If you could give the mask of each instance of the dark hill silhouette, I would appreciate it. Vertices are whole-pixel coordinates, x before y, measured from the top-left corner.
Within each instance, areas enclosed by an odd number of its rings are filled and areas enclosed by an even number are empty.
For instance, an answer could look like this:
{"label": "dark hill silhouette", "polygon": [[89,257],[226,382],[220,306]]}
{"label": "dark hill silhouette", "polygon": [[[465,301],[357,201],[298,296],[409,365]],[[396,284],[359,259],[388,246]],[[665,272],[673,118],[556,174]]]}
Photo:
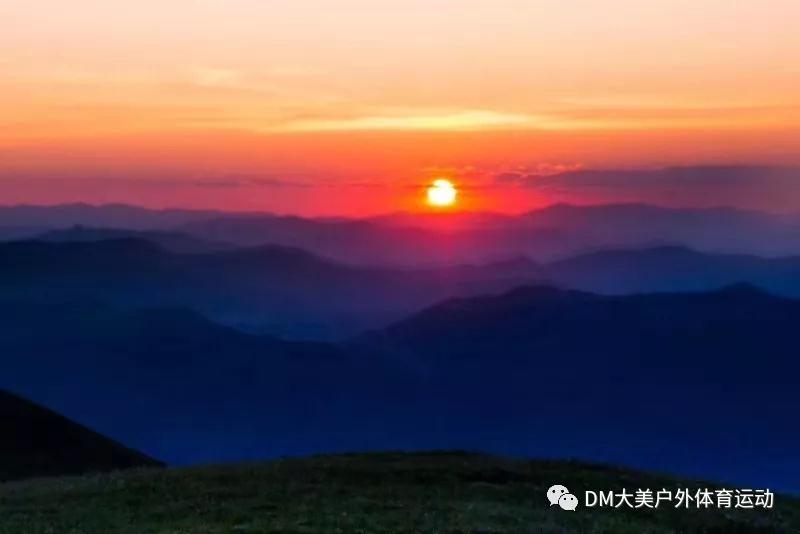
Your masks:
{"label": "dark hill silhouette", "polygon": [[155,467],[163,464],[138,452],[127,448],[63,417],[56,413],[0,389],[0,477],[0,481],[27,478],[119,470],[137,467]]}
{"label": "dark hill silhouette", "polygon": [[[617,460],[622,450],[627,462],[662,461],[667,468],[691,464],[717,474],[747,471],[751,477],[777,476],[775,469],[791,470],[796,454],[791,445],[800,435],[789,422],[800,406],[794,392],[800,367],[794,341],[800,318],[800,301],[778,298],[749,285],[737,285],[714,292],[608,296],[543,287],[521,288],[500,296],[451,299],[385,329],[364,336],[358,341],[419,369],[438,402],[453,419],[466,413],[476,423],[504,429],[504,443],[527,444],[529,448],[546,454],[603,455]],[[541,449],[536,434],[548,436],[548,446]],[[770,443],[769,456],[760,449],[764,443]],[[680,449],[691,446],[691,459]]]}
{"label": "dark hill silhouette", "polygon": [[[669,365],[671,373],[681,372],[681,365],[702,365],[695,356],[702,352],[707,364],[724,362],[725,373],[741,366],[742,372],[749,367],[748,358],[760,340],[770,343],[769,355],[758,356],[762,364],[778,357],[778,363],[795,365],[790,343],[780,343],[790,337],[793,326],[800,321],[800,301],[777,297],[749,284],[737,284],[712,292],[690,293],[663,293],[609,296],[543,286],[521,287],[501,295],[452,299],[427,309],[380,332],[368,334],[363,338],[404,350],[425,361],[441,361],[444,365],[463,359],[486,361],[490,352],[492,366],[506,362],[535,364],[538,369],[560,371],[563,365],[574,365],[564,358],[538,358],[549,352],[576,355],[603,355],[594,361],[583,362],[611,368],[618,364],[651,366],[663,362]],[[761,365],[752,375],[771,372],[769,366]],[[645,360],[636,357],[645,351],[650,356]]]}
{"label": "dark hill silhouette", "polygon": [[66,278],[77,280],[101,276],[105,278],[117,276],[122,280],[124,276],[149,269],[158,262],[162,262],[166,256],[160,247],[147,240],[135,238],[125,238],[96,242],[77,242],[51,243],[33,240],[4,243],[0,244],[0,270],[8,283],[15,281],[22,282],[26,280],[55,281]]}

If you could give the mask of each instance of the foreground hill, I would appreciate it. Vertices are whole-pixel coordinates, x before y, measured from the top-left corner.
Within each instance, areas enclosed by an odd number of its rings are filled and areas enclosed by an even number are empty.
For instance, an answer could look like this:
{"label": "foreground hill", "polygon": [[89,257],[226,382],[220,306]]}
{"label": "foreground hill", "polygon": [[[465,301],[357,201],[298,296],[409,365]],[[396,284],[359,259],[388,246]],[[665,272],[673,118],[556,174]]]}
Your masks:
{"label": "foreground hill", "polygon": [[634,491],[639,488],[675,490],[713,488],[709,483],[683,481],[663,476],[603,466],[564,461],[536,461],[512,460],[476,454],[443,453],[386,453],[316,457],[257,464],[139,472],[0,485],[0,533],[83,532],[87,533],[236,532],[299,534],[304,533],[544,533],[573,534],[615,533],[648,534],[697,533],[733,534],[738,533],[789,534],[800,530],[800,502],[777,494],[774,509],[675,509],[674,504],[663,504],[657,509],[588,509],[581,505],[574,513],[547,506],[546,491],[552,484],[563,484],[583,499],[584,491]]}
{"label": "foreground hill", "polygon": [[4,391],[0,390],[0,480],[118,470],[135,467],[158,466],[159,462],[110,440],[51,411]]}

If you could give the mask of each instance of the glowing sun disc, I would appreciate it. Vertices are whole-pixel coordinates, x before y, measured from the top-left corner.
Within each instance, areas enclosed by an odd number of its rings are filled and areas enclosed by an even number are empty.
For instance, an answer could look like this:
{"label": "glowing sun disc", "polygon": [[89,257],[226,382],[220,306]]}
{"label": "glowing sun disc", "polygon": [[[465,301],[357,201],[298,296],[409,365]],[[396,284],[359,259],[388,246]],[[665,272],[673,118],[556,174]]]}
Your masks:
{"label": "glowing sun disc", "polygon": [[427,200],[430,205],[440,207],[450,206],[454,204],[457,196],[457,191],[453,183],[445,179],[436,179],[433,183],[427,190]]}

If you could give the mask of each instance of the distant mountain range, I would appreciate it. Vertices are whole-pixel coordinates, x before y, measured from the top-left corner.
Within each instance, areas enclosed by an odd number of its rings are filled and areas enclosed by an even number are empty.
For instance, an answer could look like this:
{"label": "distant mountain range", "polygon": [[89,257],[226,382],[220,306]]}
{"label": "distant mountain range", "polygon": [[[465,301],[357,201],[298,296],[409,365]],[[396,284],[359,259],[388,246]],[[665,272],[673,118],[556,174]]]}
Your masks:
{"label": "distant mountain range", "polygon": [[194,221],[204,220],[221,215],[223,212],[185,210],[177,209],[155,210],[122,204],[95,205],[80,203],[48,205],[21,205],[0,207],[0,227],[24,226],[45,229],[63,229],[78,225],[89,227],[142,230],[153,230],[170,228]]}
{"label": "distant mountain range", "polygon": [[558,205],[516,216],[492,214],[419,215],[413,214],[385,216],[364,220],[327,221],[265,215],[229,215],[210,220],[187,223],[182,230],[200,237],[246,245],[265,243],[292,245],[335,259],[366,264],[419,266],[429,264],[447,264],[490,261],[523,255],[542,261],[548,261],[591,250],[610,248],[638,248],[655,244],[678,244],[705,251],[775,256],[800,253],[800,218],[727,208],[711,209],[677,209],[635,204],[584,206]]}
{"label": "distant mountain range", "polygon": [[[215,250],[215,243],[161,232],[132,232],[148,238],[102,239],[106,236],[127,235],[124,231],[76,230],[45,234],[40,240],[0,243],[0,287],[5,295],[23,299],[37,295],[53,300],[97,300],[132,309],[144,307],[178,307],[192,309],[219,322],[251,331],[296,339],[341,340],[367,329],[378,328],[449,297],[499,293],[524,284],[543,283],[607,294],[617,294],[665,291],[705,291],[736,283],[750,283],[784,296],[800,296],[800,257],[770,259],[744,255],[705,254],[680,247],[659,247],[636,250],[604,250],[543,264],[522,257],[485,264],[410,269],[363,267],[345,264],[294,248],[279,246]],[[195,249],[194,253],[177,253],[162,248],[164,241],[178,249]]]}
{"label": "distant mountain range", "polygon": [[179,232],[207,242],[251,247],[269,244],[302,248],[319,255],[353,264],[413,267],[487,262],[525,256],[541,261],[549,261],[588,251],[612,248],[639,248],[656,244],[681,245],[708,252],[778,256],[800,254],[800,216],[780,215],[729,208],[687,209],[635,204],[576,206],[561,204],[518,215],[485,213],[427,214],[394,214],[364,219],[328,218],[305,218],[264,213],[228,213],[209,211],[153,210],[121,205],[94,206],[76,204],[50,207],[24,206],[0,208],[0,239],[29,238],[34,231],[64,230],[77,225],[93,228]]}
{"label": "distant mountain range", "polygon": [[81,226],[74,226],[66,229],[53,230],[30,236],[37,241],[60,243],[69,243],[96,242],[126,239],[138,239],[148,241],[168,251],[180,253],[201,253],[214,252],[232,249],[236,246],[226,243],[209,241],[194,237],[190,235],[173,231],[117,229],[113,228],[93,228]]}
{"label": "distant mountain range", "polygon": [[84,473],[120,470],[135,467],[155,467],[163,464],[142,454],[127,448],[49,410],[0,389],[0,477],[0,481],[37,477],[80,474]]}
{"label": "distant mountain range", "polygon": [[[191,212],[153,212],[127,207],[35,208],[36,215],[65,222],[30,239],[0,243],[0,387],[20,394],[148,454],[176,464],[348,450],[443,448],[476,448],[510,455],[576,457],[799,490],[795,444],[800,435],[790,423],[798,410],[795,338],[800,318],[800,294],[800,256],[770,257],[765,254],[800,250],[795,218],[734,210],[684,210],[628,205],[588,207],[559,206],[519,216],[472,214],[428,220],[400,214],[360,221]],[[0,220],[30,229],[38,224],[0,209]],[[120,226],[128,217],[139,218],[139,225]]]}
{"label": "distant mountain range", "polygon": [[357,267],[341,264],[295,248],[269,246],[204,253],[182,254],[167,251],[146,239],[113,239],[104,241],[55,242],[46,241],[24,241],[0,244],[0,287],[5,295],[20,298],[41,294],[51,300],[96,299],[130,307],[188,307],[224,323],[256,331],[295,338],[316,339],[344,338],[365,329],[381,326],[446,297],[501,291],[529,281],[536,272],[537,264],[524,260],[500,262],[483,266],[448,267],[412,270]]}
{"label": "distant mountain range", "polygon": [[743,282],[753,284],[778,294],[789,296],[800,296],[800,256],[780,258],[764,258],[748,255],[700,253],[683,247],[663,246],[643,249],[609,250],[585,254],[547,264],[541,271],[541,276],[568,287],[609,294],[666,291],[703,291]]}

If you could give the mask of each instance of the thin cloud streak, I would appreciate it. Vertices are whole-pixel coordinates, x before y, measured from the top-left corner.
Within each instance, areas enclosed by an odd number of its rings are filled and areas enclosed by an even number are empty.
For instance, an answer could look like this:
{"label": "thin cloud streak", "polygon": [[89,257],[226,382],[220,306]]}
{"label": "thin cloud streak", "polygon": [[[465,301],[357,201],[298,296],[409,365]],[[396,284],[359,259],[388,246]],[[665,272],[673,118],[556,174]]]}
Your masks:
{"label": "thin cloud streak", "polygon": [[482,110],[465,110],[451,113],[423,115],[391,116],[387,115],[367,116],[344,119],[314,119],[293,121],[277,128],[278,130],[299,132],[308,131],[355,131],[388,130],[474,130],[532,127],[542,124],[539,119],[530,115],[506,113]]}

